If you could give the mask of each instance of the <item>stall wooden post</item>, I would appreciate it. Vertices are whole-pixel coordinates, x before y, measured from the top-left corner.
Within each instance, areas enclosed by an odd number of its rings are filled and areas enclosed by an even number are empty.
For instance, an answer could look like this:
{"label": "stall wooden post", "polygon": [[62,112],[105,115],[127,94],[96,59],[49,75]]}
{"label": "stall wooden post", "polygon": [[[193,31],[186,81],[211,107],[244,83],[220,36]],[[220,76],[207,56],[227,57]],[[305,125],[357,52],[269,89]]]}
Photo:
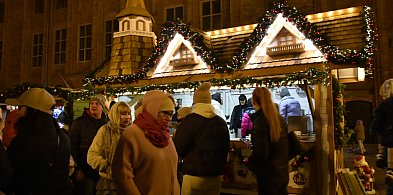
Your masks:
{"label": "stall wooden post", "polygon": [[334,118],[333,101],[332,76],[333,76],[331,72],[329,72],[328,84],[326,87],[327,92],[326,107],[327,110],[326,115],[328,116],[327,135],[329,151],[328,156],[329,184],[329,194],[334,195],[336,194],[337,177],[336,173],[335,164],[335,150],[334,129]]}
{"label": "stall wooden post", "polygon": [[318,84],[320,85],[315,85],[314,91],[315,103],[315,117],[316,139],[316,156],[318,175],[317,188],[317,192],[321,192],[321,195],[335,194],[335,188],[336,184],[334,166],[334,137],[333,116],[332,95],[331,84],[325,86]]}

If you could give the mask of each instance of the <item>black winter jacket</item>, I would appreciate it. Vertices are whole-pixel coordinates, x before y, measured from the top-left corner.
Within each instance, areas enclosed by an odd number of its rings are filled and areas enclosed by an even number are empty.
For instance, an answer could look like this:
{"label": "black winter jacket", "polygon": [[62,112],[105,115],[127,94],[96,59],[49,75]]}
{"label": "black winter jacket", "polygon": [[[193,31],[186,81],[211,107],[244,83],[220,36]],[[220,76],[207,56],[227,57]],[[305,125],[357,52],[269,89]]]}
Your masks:
{"label": "black winter jacket", "polygon": [[385,99],[375,110],[373,116],[373,120],[371,126],[371,133],[376,133],[382,136],[387,133],[393,133],[393,117],[392,119],[393,113],[393,97],[392,97]]}
{"label": "black winter jacket", "polygon": [[228,128],[232,130],[235,129],[240,129],[241,127],[241,120],[244,112],[246,108],[246,105],[236,105],[233,109],[231,116],[230,124],[230,128]]}
{"label": "black winter jacket", "polygon": [[252,154],[250,158],[250,163],[257,175],[260,174],[273,176],[275,172],[289,169],[288,168],[288,147],[287,130],[287,126],[285,120],[280,116],[281,125],[283,127],[281,132],[279,141],[275,143],[270,141],[270,137],[269,128],[265,116],[260,108],[255,114],[255,119],[253,122],[253,133],[251,139],[253,147],[252,150]]}
{"label": "black winter jacket", "polygon": [[99,176],[98,171],[93,169],[92,167],[88,165],[87,160],[87,156],[88,150],[92,142],[100,127],[108,122],[107,116],[103,113],[102,119],[96,119],[91,116],[89,112],[89,109],[85,109],[85,110],[81,116],[74,120],[72,124],[68,136],[69,134],[71,145],[71,152],[74,159],[77,165],[77,169],[81,169],[86,177],[90,178],[97,182],[99,180]]}
{"label": "black winter jacket", "polygon": [[12,166],[7,153],[3,144],[1,140],[0,141],[0,191],[7,192],[9,189],[11,183],[13,172]]}
{"label": "black winter jacket", "polygon": [[51,194],[62,195],[70,193],[68,183],[68,179],[70,152],[70,143],[68,137],[58,126],[52,116],[45,113],[37,113],[36,120],[27,126],[28,129],[23,129],[19,130],[19,134],[14,138],[8,150],[9,157],[13,166],[14,172],[13,189],[15,195],[22,194],[42,195]]}
{"label": "black winter jacket", "polygon": [[220,116],[216,115],[212,118],[208,119],[198,114],[192,113],[184,118],[182,122],[178,125],[174,139],[174,143],[179,157],[184,158],[182,169],[183,174],[186,174],[194,176],[218,176],[222,174],[226,163],[229,149],[229,132],[225,121]]}

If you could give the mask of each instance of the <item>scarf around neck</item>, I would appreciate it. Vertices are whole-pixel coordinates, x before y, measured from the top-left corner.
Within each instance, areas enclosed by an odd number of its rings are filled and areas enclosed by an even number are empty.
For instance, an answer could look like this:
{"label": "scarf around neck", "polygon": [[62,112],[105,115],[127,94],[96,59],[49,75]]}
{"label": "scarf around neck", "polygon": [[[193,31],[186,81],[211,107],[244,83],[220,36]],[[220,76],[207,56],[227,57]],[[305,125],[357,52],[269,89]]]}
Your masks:
{"label": "scarf around neck", "polygon": [[170,136],[170,132],[168,128],[168,125],[161,123],[145,110],[143,110],[138,116],[135,120],[134,123],[135,124],[143,130],[145,134],[145,137],[154,145],[161,148],[167,146],[169,143]]}

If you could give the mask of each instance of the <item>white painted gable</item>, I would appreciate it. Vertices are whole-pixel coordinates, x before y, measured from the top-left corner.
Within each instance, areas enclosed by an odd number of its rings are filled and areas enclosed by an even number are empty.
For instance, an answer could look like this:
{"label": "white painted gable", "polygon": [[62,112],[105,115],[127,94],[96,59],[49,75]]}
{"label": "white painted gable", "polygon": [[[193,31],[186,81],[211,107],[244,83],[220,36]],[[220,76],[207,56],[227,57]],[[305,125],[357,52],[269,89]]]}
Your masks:
{"label": "white painted gable", "polygon": [[295,37],[297,43],[304,43],[304,52],[296,56],[292,55],[291,58],[295,57],[299,59],[300,58],[316,58],[320,59],[324,56],[320,50],[315,46],[311,40],[306,38],[303,33],[300,32],[295,25],[287,21],[288,20],[281,15],[283,14],[278,14],[274,22],[272,23],[267,31],[267,35],[263,39],[260,44],[256,47],[254,51],[250,57],[250,59],[243,68],[246,69],[251,69],[263,67],[265,62],[271,62],[278,59],[276,58],[272,58],[267,54],[267,50],[269,47],[273,47],[277,46],[277,42],[279,38],[277,36],[282,30],[286,30]]}
{"label": "white painted gable", "polygon": [[118,37],[131,35],[142,36],[152,37],[156,40],[156,36],[152,30],[152,20],[149,18],[144,17],[140,16],[125,16],[127,17],[120,18],[119,21],[119,32],[114,32],[113,38]]}
{"label": "white painted gable", "polygon": [[[177,32],[173,39],[171,40],[163,57],[162,57],[154,70],[154,72],[149,74],[152,78],[168,76],[175,76],[180,75],[193,74],[210,73],[210,69],[208,66],[200,56],[199,57],[189,41],[184,39],[182,35]],[[190,53],[191,57],[195,59],[195,64],[191,66],[187,66],[175,69],[174,66],[169,63],[174,60],[179,60],[179,51],[182,45],[186,47]]]}

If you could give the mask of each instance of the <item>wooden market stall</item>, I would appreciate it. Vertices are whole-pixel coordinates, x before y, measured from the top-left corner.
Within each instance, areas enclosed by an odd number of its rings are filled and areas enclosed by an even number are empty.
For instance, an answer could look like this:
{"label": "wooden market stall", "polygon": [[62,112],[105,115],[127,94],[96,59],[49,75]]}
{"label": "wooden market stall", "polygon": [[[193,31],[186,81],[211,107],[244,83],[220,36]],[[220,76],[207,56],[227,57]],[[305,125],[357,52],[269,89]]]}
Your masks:
{"label": "wooden market stall", "polygon": [[[115,57],[94,77],[86,78],[84,83],[97,87],[104,87],[123,92],[141,93],[153,89],[161,89],[171,92],[177,89],[194,89],[203,81],[209,81],[215,86],[229,86],[233,88],[252,87],[259,85],[270,87],[285,85],[297,85],[306,92],[312,114],[315,138],[303,140],[304,144],[313,152],[313,157],[307,163],[308,174],[305,182],[298,186],[289,186],[289,191],[294,193],[313,194],[335,194],[337,187],[337,177],[336,170],[343,167],[342,156],[336,154],[339,148],[335,139],[335,129],[332,80],[338,69],[363,67],[368,74],[372,73],[372,56],[375,50],[374,45],[376,38],[372,15],[369,7],[356,7],[304,16],[297,10],[280,1],[275,3],[270,11],[266,13],[259,23],[237,27],[206,32],[201,31],[179,21],[169,23],[164,27],[150,56],[142,67],[124,66],[133,62],[120,62],[119,59],[126,59],[130,53],[124,45],[129,44],[123,36],[131,36],[128,40],[134,40],[132,36],[142,36],[152,38],[151,33],[127,33],[127,29],[121,29],[116,36],[112,53]],[[233,140],[231,144],[233,161],[232,168],[235,175],[232,179],[224,180],[223,187],[241,190],[255,190],[255,181],[251,173],[244,176],[246,170],[242,164],[240,157],[245,157],[250,151],[246,141]],[[126,15],[119,18],[120,26],[125,22],[134,22],[132,16]],[[127,70],[131,74],[122,74],[123,70]],[[144,16],[144,21],[149,23],[148,17]],[[235,150],[241,152],[239,157]]]}

